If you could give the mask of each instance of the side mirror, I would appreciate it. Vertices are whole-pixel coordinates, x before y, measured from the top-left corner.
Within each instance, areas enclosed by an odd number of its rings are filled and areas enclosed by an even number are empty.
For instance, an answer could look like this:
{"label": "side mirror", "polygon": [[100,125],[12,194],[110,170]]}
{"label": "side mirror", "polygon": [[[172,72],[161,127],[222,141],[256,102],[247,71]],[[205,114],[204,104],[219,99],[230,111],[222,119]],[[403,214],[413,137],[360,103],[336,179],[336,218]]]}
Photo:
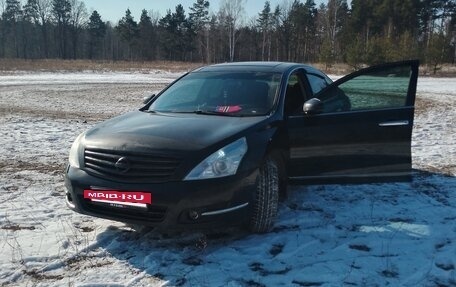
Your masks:
{"label": "side mirror", "polygon": [[323,112],[323,102],[320,100],[316,98],[312,98],[305,102],[303,106],[303,110],[306,115],[313,115],[318,114]]}
{"label": "side mirror", "polygon": [[156,94],[155,93],[153,94],[144,96],[143,99],[143,104],[147,104],[153,97],[155,97]]}

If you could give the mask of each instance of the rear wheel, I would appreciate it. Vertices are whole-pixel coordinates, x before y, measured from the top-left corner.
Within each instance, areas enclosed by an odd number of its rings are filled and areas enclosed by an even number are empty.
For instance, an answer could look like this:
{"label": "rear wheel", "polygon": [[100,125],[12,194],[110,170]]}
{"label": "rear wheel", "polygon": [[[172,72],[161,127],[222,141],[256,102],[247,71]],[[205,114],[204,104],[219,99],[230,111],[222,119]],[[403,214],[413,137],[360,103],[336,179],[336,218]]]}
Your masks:
{"label": "rear wheel", "polygon": [[253,204],[252,213],[250,220],[250,230],[254,232],[261,233],[270,231],[274,223],[277,213],[279,197],[279,187],[280,183],[279,176],[279,168],[277,162],[270,158],[268,158],[260,168]]}

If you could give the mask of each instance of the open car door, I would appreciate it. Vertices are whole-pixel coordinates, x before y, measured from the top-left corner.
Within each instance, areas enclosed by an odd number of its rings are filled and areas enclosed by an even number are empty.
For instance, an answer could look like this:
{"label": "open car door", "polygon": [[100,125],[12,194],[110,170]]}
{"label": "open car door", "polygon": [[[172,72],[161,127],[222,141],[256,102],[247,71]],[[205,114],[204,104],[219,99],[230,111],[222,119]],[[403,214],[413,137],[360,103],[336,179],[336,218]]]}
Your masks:
{"label": "open car door", "polygon": [[306,103],[302,114],[290,116],[287,123],[290,148],[290,164],[288,173],[292,179],[310,179],[315,181],[350,182],[354,179],[366,181],[389,181],[409,178],[411,173],[411,141],[414,113],[414,108],[419,64],[418,60],[413,60],[379,65],[360,70],[338,80],[310,98]]}

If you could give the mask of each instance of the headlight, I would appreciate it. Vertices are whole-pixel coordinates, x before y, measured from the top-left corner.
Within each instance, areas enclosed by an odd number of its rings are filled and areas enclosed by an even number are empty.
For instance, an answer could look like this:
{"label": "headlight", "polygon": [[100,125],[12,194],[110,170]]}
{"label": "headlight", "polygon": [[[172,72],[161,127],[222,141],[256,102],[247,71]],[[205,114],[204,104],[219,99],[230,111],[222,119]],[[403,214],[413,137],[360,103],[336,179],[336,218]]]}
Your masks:
{"label": "headlight", "polygon": [[81,133],[75,140],[70,150],[69,157],[69,164],[73,167],[78,168],[80,167],[79,162],[79,149],[80,141],[84,133]]}
{"label": "headlight", "polygon": [[243,157],[247,151],[247,142],[245,138],[242,138],[222,148],[211,155],[204,160],[198,165],[186,176],[184,180],[196,180],[229,176],[235,174]]}

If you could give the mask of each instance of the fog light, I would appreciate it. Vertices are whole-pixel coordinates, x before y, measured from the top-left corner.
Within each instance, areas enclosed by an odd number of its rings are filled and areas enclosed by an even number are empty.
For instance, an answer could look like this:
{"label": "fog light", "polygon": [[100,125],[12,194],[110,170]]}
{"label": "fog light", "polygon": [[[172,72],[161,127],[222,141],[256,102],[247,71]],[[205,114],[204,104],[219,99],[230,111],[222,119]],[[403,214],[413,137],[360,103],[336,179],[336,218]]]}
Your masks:
{"label": "fog light", "polygon": [[191,210],[193,211],[189,211],[188,215],[190,219],[195,220],[197,220],[199,217],[199,215],[197,211]]}

